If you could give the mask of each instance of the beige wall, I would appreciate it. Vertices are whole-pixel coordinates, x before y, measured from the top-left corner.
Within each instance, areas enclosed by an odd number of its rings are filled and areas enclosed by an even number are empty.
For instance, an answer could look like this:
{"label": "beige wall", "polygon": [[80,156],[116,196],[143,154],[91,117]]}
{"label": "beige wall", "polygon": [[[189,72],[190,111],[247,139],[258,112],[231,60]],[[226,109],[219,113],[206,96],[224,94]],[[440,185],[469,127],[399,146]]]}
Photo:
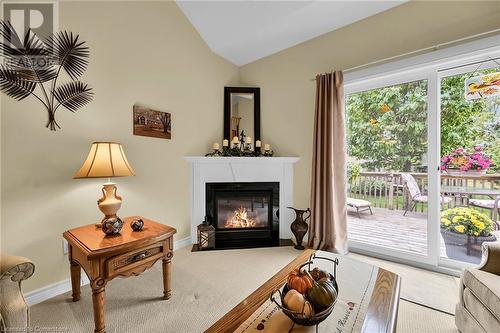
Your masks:
{"label": "beige wall", "polygon": [[271,144],[279,155],[289,155],[300,156],[301,160],[295,167],[295,207],[309,208],[311,154],[312,142],[315,83],[310,81],[316,74],[334,69],[342,69],[364,64],[377,60],[483,32],[500,28],[500,2],[440,2],[431,1],[427,2],[410,2],[301,44],[244,66],[240,68],[240,84],[261,87],[262,141]]}
{"label": "beige wall", "polygon": [[[169,2],[114,2],[60,3],[60,28],[79,33],[82,39],[88,41],[91,54],[89,67],[83,79],[95,89],[95,100],[75,114],[65,110],[58,111],[58,119],[62,129],[54,133],[45,128],[46,115],[41,104],[31,97],[19,103],[2,96],[2,212],[3,246],[2,251],[31,258],[36,264],[35,277],[27,281],[24,290],[32,290],[69,277],[69,266],[62,250],[62,232],[68,228],[100,220],[101,214],[96,205],[102,180],[73,180],[72,177],[83,161],[93,141],[117,141],[123,143],[126,154],[137,175],[133,177],[116,179],[119,194],[124,198],[120,216],[140,214],[173,226],[177,229],[176,240],[188,237],[190,230],[190,171],[182,156],[205,153],[213,142],[221,138],[223,119],[223,85],[235,85],[238,81],[238,68],[212,53],[175,3]],[[132,136],[132,107],[135,102],[172,113],[172,140]]]}
{"label": "beige wall", "polygon": [[[72,180],[72,176],[83,161],[92,141],[111,140],[123,143],[129,160],[138,176],[117,179],[120,194],[125,198],[120,215],[140,214],[174,226],[178,229],[177,240],[189,236],[190,216],[190,171],[182,156],[207,152],[211,142],[222,140],[223,86],[241,83],[261,87],[263,140],[273,145],[279,155],[296,155],[302,158],[296,168],[295,199],[297,207],[308,207],[314,92],[314,84],[308,80],[315,74],[334,68],[345,68],[499,27],[499,2],[442,4],[432,2],[410,3],[336,31],[238,69],[210,51],[198,34],[173,2],[60,2],[60,27],[79,33],[91,48],[90,66],[83,79],[95,89],[95,100],[75,115],[64,109],[57,113],[62,129],[52,134],[44,127],[46,116],[41,105],[32,98],[17,102],[2,96],[1,102],[2,212],[2,251],[31,258],[37,266],[35,277],[26,282],[25,290],[32,290],[69,277],[67,259],[62,253],[61,234],[65,229],[99,220],[101,215],[96,206],[102,180]],[[136,103],[173,113],[172,140],[166,140],[132,136],[131,107]]]}

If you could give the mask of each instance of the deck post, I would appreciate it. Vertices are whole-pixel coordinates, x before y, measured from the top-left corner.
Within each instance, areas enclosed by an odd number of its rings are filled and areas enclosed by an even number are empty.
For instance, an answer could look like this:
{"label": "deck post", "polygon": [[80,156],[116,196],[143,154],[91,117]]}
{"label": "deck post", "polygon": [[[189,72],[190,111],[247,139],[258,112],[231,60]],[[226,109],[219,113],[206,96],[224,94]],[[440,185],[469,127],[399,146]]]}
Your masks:
{"label": "deck post", "polygon": [[394,177],[393,173],[389,173],[391,174],[388,174],[388,179],[387,177],[389,190],[388,199],[388,208],[389,210],[393,210],[394,209],[393,205],[394,189]]}

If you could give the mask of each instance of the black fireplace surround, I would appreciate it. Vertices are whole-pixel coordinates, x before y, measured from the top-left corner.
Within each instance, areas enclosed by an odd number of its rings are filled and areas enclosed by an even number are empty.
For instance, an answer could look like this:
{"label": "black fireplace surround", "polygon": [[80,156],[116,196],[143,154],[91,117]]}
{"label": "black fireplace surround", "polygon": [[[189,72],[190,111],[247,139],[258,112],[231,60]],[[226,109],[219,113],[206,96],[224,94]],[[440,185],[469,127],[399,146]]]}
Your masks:
{"label": "black fireplace surround", "polygon": [[232,183],[206,183],[206,217],[208,222],[215,227],[215,249],[228,248],[246,248],[279,246],[279,182],[234,182]]}

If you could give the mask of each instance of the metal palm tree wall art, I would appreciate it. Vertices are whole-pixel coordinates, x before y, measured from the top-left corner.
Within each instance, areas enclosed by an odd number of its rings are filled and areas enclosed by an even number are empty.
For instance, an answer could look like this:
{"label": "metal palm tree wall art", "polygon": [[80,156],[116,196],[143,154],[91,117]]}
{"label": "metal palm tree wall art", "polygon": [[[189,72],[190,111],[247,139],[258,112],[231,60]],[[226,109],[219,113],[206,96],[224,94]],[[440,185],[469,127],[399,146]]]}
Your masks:
{"label": "metal palm tree wall art", "polygon": [[[80,108],[92,101],[93,95],[92,88],[78,80],[85,71],[88,65],[89,50],[84,41],[79,41],[79,35],[64,31],[58,32],[43,41],[32,31],[28,30],[22,40],[9,21],[0,21],[0,33],[3,39],[0,43],[0,54],[4,59],[4,64],[0,64],[0,90],[9,96],[19,101],[31,95],[38,99],[44,106],[48,113],[48,119],[46,127],[53,131],[60,127],[56,120],[56,111],[62,106],[72,112],[76,112]],[[62,70],[70,77],[68,82],[56,85]]]}

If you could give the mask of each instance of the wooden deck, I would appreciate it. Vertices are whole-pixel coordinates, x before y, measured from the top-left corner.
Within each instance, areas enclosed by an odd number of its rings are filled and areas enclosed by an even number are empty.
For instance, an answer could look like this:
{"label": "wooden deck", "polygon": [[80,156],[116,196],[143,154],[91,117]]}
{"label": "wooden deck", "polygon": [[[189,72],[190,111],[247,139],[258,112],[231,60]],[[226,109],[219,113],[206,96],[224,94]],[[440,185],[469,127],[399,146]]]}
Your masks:
{"label": "wooden deck", "polygon": [[[403,216],[404,211],[398,210],[391,210],[383,208],[372,208],[373,214],[372,216],[369,211],[362,212],[360,217],[350,209],[348,211],[348,234],[349,240],[355,240],[366,244],[380,246],[392,249],[407,251],[413,253],[427,255],[427,217],[426,213],[416,212],[409,213],[405,216]],[[444,243],[441,239],[441,256],[446,257]]]}

